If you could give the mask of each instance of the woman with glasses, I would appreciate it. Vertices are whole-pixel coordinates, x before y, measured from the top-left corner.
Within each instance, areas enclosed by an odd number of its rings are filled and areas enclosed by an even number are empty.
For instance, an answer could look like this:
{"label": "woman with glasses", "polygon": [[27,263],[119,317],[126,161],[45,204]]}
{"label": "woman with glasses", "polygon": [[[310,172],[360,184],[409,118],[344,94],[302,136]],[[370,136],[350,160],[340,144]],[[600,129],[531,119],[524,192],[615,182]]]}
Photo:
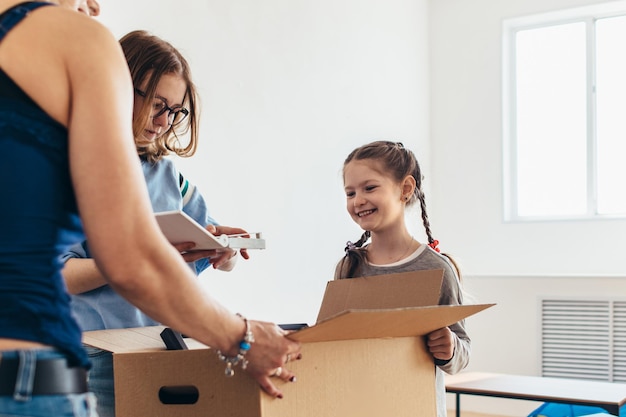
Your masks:
{"label": "woman with glasses", "polygon": [[[198,144],[198,102],[196,89],[192,81],[189,66],[186,60],[171,44],[145,31],[133,31],[124,36],[120,42],[130,70],[134,88],[133,128],[135,143],[154,212],[182,210],[214,234],[245,233],[243,229],[219,226],[210,215],[202,195],[176,168],[167,155],[174,154],[183,157],[193,156]],[[90,256],[88,241],[74,247],[64,258],[66,262],[63,272],[69,292],[74,295],[72,305],[74,315],[83,331],[150,326],[159,324],[122,298],[109,286]],[[115,410],[112,353],[85,345],[92,363],[92,368],[89,375],[89,388],[97,396],[98,412],[101,417],[115,416]],[[237,252],[231,249],[218,252],[214,250],[185,252],[192,248],[193,244],[175,245],[195,273],[199,274],[212,264],[215,269],[230,270],[234,266]],[[247,259],[248,255],[244,248],[240,253]],[[187,141],[182,140],[182,136],[189,136]]]}
{"label": "woman with glasses", "polygon": [[[285,332],[274,324],[245,319],[231,312],[207,294],[177,250],[163,236],[154,217],[132,134],[133,86],[123,51],[110,32],[87,15],[98,12],[95,0],[54,0],[44,1],[0,0],[0,183],[0,402],[0,416],[60,417],[95,416],[92,394],[88,392],[86,374],[91,362],[81,344],[81,329],[72,315],[70,299],[62,275],[61,254],[87,237],[91,254],[110,286],[149,316],[219,351],[232,368],[234,362],[247,364],[246,371],[272,397],[282,396],[270,378],[281,368],[279,378],[288,381],[294,374],[282,368],[289,357],[297,357],[301,346],[285,337]],[[146,94],[147,107],[151,107],[158,92],[167,106],[161,115],[167,122],[145,123],[162,108],[142,110],[146,132],[140,149],[161,149],[149,146],[150,131],[157,135],[177,120],[178,105],[194,110],[186,91],[160,91],[161,85],[147,75],[136,87]],[[161,68],[154,66],[152,72],[161,73]]]}

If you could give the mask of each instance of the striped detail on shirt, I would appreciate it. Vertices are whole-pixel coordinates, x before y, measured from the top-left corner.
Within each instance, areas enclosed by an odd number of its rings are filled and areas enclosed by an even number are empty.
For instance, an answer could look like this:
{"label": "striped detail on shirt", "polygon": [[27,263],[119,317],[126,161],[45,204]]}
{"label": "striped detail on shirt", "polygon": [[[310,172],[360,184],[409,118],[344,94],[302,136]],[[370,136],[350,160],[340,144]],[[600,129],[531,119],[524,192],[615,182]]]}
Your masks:
{"label": "striped detail on shirt", "polygon": [[190,200],[195,188],[189,181],[185,179],[181,173],[179,173],[179,187],[182,199],[183,199],[183,206],[187,204]]}

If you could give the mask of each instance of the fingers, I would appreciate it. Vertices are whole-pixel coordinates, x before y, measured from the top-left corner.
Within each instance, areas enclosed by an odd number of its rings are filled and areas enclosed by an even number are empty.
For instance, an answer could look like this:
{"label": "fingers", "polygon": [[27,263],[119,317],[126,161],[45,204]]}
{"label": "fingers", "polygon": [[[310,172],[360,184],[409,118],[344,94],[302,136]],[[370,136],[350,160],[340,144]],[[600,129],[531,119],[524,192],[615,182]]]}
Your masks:
{"label": "fingers", "polygon": [[452,331],[448,327],[431,332],[428,336],[427,344],[430,352],[435,359],[447,360],[451,359],[454,353],[454,339],[452,335]]}
{"label": "fingers", "polygon": [[185,261],[186,262],[194,262],[201,259],[208,258],[212,258],[217,254],[216,250],[201,250],[197,251],[192,251],[181,253],[181,255]]}
{"label": "fingers", "polygon": [[265,392],[274,397],[282,399],[283,395],[281,391],[272,383],[271,378],[279,379],[285,382],[296,382],[296,378],[295,374],[288,369],[282,366],[277,368],[268,376],[264,376],[257,379],[261,387]]}
{"label": "fingers", "polygon": [[296,360],[300,360],[303,356],[299,353],[295,353],[294,355],[288,353],[285,358],[284,365],[277,368],[270,374],[270,377],[278,378],[286,382],[296,382],[296,375],[292,371],[284,366],[294,357]]}
{"label": "fingers", "polygon": [[283,399],[283,394],[271,381],[270,376],[264,376],[256,378],[260,386],[266,393],[275,398]]}
{"label": "fingers", "polygon": [[273,384],[279,380],[286,382],[295,382],[296,378],[295,374],[285,365],[289,362],[301,358],[300,351],[301,347],[299,343],[286,338],[287,333],[278,326],[272,323],[253,321],[249,321],[251,327],[254,334],[255,340],[247,356],[249,361],[246,371],[250,373],[258,382],[264,391],[273,396],[278,398],[282,398],[282,392]]}
{"label": "fingers", "polygon": [[273,377],[279,378],[286,382],[295,382],[296,378],[295,374],[285,367],[292,359],[299,360],[303,357],[300,353],[293,353],[295,354],[288,353],[285,357],[284,364],[283,366],[276,368],[270,376]]}
{"label": "fingers", "polygon": [[296,378],[295,374],[288,369],[283,367],[278,367],[273,373],[271,376],[282,380],[286,382],[295,382]]}
{"label": "fingers", "polygon": [[286,364],[292,360],[299,360],[302,358],[302,354],[301,353],[297,353],[295,354],[287,354],[285,358],[285,362],[284,363]]}
{"label": "fingers", "polygon": [[231,259],[238,254],[236,251],[231,249],[225,249],[223,250],[216,251],[216,255],[212,256],[210,260],[214,268],[219,268],[228,263],[233,262],[230,269],[235,266],[234,262],[237,259]]}
{"label": "fingers", "polygon": [[218,250],[214,249],[208,250],[192,250],[196,245],[192,242],[190,243],[181,243],[172,245],[181,253],[181,255],[186,262],[194,262],[201,259],[209,258],[214,268],[217,268],[230,261],[237,252],[229,249],[223,250]]}
{"label": "fingers", "polygon": [[296,382],[296,377],[294,373],[288,369],[282,366],[277,368],[269,375],[264,375],[255,377],[261,388],[268,394],[273,397],[281,399],[283,398],[283,393],[276,387],[272,381],[272,378],[279,379],[285,382]]}
{"label": "fingers", "polygon": [[[175,243],[173,245],[181,254],[185,262],[194,262],[201,259],[209,258],[214,268],[218,268],[230,261],[233,256],[238,253],[234,250],[230,249],[218,250],[214,249],[208,250],[193,250],[195,243],[191,242]],[[245,256],[247,260],[249,257],[246,251]],[[243,249],[242,252],[242,257],[243,256]]]}
{"label": "fingers", "polygon": [[[216,226],[212,225],[210,225],[206,227],[208,231],[209,231],[213,234],[217,235],[228,234],[226,235],[241,234],[245,234],[248,232],[247,231],[241,228],[225,226],[220,225]],[[213,230],[209,229],[210,226]]]}
{"label": "fingers", "polygon": [[196,246],[194,242],[184,242],[180,243],[172,244],[181,255],[186,262],[193,262],[205,258],[210,258],[215,256],[218,252],[215,250],[192,250]]}
{"label": "fingers", "polygon": [[[206,230],[212,234],[217,236],[225,234],[228,235],[242,235],[242,237],[248,237],[250,236],[245,234],[248,232],[244,229],[235,227],[223,226],[220,225],[218,226],[210,224],[206,226]],[[250,258],[250,256],[246,248],[240,250],[241,256],[246,260]]]}
{"label": "fingers", "polygon": [[453,339],[452,332],[449,328],[446,327],[441,329],[436,330],[428,334],[428,342],[429,346],[433,346],[443,344],[452,343]]}
{"label": "fingers", "polygon": [[275,369],[268,375],[253,375],[259,384],[262,389],[268,394],[273,397],[281,399],[283,398],[283,393],[276,386],[272,381],[273,378],[281,380],[285,382],[296,382],[296,378],[295,374],[285,367],[282,366]]}
{"label": "fingers", "polygon": [[448,360],[452,359],[454,351],[454,348],[449,348],[440,347],[436,348],[430,349],[430,352],[433,357],[437,359],[444,360]]}
{"label": "fingers", "polygon": [[172,244],[172,246],[174,246],[178,252],[186,252],[193,249],[195,247],[195,243],[193,242],[184,242],[180,243]]}

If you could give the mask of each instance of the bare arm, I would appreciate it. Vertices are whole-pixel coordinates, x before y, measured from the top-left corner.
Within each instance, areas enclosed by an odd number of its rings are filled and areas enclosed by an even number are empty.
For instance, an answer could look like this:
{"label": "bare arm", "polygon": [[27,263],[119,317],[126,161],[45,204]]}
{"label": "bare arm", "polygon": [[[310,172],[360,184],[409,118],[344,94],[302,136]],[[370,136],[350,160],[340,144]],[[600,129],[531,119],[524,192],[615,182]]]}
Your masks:
{"label": "bare arm", "polygon": [[69,119],[70,167],[82,220],[96,264],[110,283],[119,293],[152,317],[190,335],[197,334],[200,340],[219,349],[231,350],[243,333],[243,322],[198,288],[194,276],[177,252],[162,235],[154,218],[132,138],[132,87],[126,64],[118,44],[106,29],[90,25],[90,44],[68,41],[60,52],[65,54],[68,83],[72,92]]}
{"label": "bare arm", "polygon": [[[49,7],[35,12],[11,34],[13,49],[4,45],[0,52],[0,58],[11,76],[53,117],[69,128],[70,170],[83,225],[97,266],[110,285],[119,293],[151,317],[229,355],[235,354],[245,328],[243,320],[229,311],[202,289],[178,252],[164,238],[154,218],[132,138],[132,87],[128,69],[119,45],[108,30],[86,17],[57,7]],[[287,339],[279,328],[272,324],[253,321],[251,327],[256,339],[248,355],[250,362],[248,371],[271,396],[281,394],[268,378],[274,369],[283,365],[287,354],[296,357],[300,345]],[[37,53],[25,54],[18,51],[37,49]],[[8,61],[1,54],[8,51]]]}
{"label": "bare arm", "polygon": [[85,258],[71,258],[66,262],[63,270],[63,274],[69,294],[78,294],[93,290],[107,284],[107,281],[101,273],[93,259]]}
{"label": "bare arm", "polygon": [[197,335],[201,341],[223,350],[230,351],[244,333],[243,322],[198,288],[195,278],[178,253],[161,234],[153,215],[132,138],[131,120],[132,110],[132,88],[125,62],[117,43],[107,31],[101,30],[91,41],[101,47],[77,50],[68,56],[68,69],[72,94],[69,132],[71,171],[82,219],[97,265],[117,291],[153,318],[191,335]]}
{"label": "bare arm", "polygon": [[[94,260],[90,258],[69,258],[65,263],[62,273],[69,293],[72,294],[79,294],[96,289],[108,284],[108,282],[98,268]],[[187,262],[193,262],[205,258],[210,258],[215,268],[224,271],[229,271],[233,269],[236,263],[237,257],[237,252],[233,250],[218,252],[217,250],[195,251],[189,251],[194,248],[194,243],[181,243],[173,245],[181,254],[182,258]]]}

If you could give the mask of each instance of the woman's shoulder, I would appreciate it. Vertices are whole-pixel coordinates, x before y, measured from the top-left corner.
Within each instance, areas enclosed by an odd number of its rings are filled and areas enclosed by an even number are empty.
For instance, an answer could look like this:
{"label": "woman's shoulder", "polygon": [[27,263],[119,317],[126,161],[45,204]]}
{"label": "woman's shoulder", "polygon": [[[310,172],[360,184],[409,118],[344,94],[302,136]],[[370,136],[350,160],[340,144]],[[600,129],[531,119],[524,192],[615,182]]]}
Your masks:
{"label": "woman's shoulder", "polygon": [[[7,75],[47,113],[64,126],[68,126],[73,117],[70,113],[84,112],[94,104],[90,103],[106,91],[107,97],[115,97],[111,92],[130,82],[127,65],[118,42],[110,31],[94,19],[65,7],[47,6],[30,12],[27,17],[11,30],[11,38],[0,43],[0,64]],[[81,102],[81,106],[71,106],[77,102]],[[45,73],[41,72],[40,68],[46,68]],[[23,51],[30,51],[26,55]]]}
{"label": "woman's shoulder", "polygon": [[[42,7],[30,13],[29,17],[38,28],[52,29],[56,30],[55,36],[50,36],[43,31],[37,31],[42,37],[50,42],[60,42],[69,47],[76,44],[87,44],[97,51],[101,47],[100,41],[117,43],[117,41],[109,29],[97,20],[69,8],[61,6],[54,7]],[[90,36],[86,38],[79,35],[82,34]],[[96,44],[99,48],[94,48]]]}

